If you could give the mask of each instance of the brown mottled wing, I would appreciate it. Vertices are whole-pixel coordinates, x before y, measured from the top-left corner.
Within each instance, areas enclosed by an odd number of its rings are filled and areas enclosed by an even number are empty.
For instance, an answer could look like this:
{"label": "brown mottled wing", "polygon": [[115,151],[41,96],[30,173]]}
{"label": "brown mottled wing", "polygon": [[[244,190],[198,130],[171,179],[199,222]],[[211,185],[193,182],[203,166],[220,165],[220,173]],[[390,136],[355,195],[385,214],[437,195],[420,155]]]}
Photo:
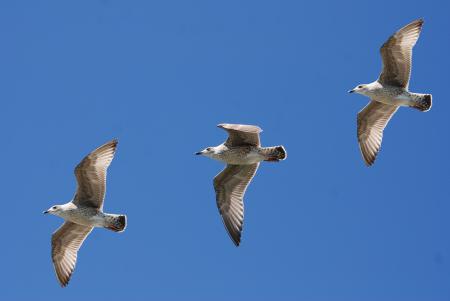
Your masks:
{"label": "brown mottled wing", "polygon": [[389,38],[383,45],[380,50],[383,63],[383,67],[379,79],[379,81],[383,84],[405,88],[408,88],[412,62],[412,50],[419,37],[423,23],[423,20],[419,19],[414,21],[402,28]]}
{"label": "brown mottled wing", "polygon": [[84,226],[69,222],[66,221],[58,230],[53,233],[52,238],[52,259],[57,278],[61,285],[63,287],[67,285],[75,267],[77,258],[77,253],[82,244],[93,228],[88,226]]}
{"label": "brown mottled wing", "polygon": [[380,149],[382,141],[384,129],[391,118],[398,108],[398,106],[388,105],[372,100],[365,108],[358,113],[357,120],[357,132],[358,140],[361,152],[367,166],[369,166],[373,164]]}
{"label": "brown mottled wing", "polygon": [[117,140],[112,140],[92,152],[88,155],[79,163],[75,169],[75,174],[77,179],[78,187],[73,202],[76,205],[88,206],[100,209],[102,210],[106,187],[106,179],[107,169],[111,162],[114,156],[118,142]]}
{"label": "brown mottled wing", "polygon": [[243,198],[246,190],[250,182],[256,173],[259,163],[248,165],[229,165],[220,173],[214,178],[214,186],[216,194],[216,202],[224,224],[230,237],[237,247],[239,245],[243,226],[244,212],[244,207]]}
{"label": "brown mottled wing", "polygon": [[259,133],[262,132],[261,128],[251,125],[224,124],[219,124],[217,127],[222,128],[228,132],[229,136],[225,144],[226,145],[231,147],[236,146],[242,146],[246,145],[255,146],[260,146],[260,140]]}

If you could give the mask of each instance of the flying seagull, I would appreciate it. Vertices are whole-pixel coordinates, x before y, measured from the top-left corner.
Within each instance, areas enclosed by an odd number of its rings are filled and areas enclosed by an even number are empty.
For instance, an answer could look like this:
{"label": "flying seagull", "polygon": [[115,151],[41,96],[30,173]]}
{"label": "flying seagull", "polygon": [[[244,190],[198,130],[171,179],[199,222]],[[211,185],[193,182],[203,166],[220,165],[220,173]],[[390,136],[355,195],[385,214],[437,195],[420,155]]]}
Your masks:
{"label": "flying seagull", "polygon": [[229,136],[225,142],[220,145],[213,147],[208,147],[196,154],[212,158],[227,163],[227,167],[215,177],[213,182],[216,195],[216,202],[224,224],[229,235],[237,247],[240,244],[244,213],[243,197],[249,184],[256,172],[261,161],[270,161],[275,162],[286,159],[287,154],[283,146],[267,147],[261,147],[259,134],[263,131],[259,127],[251,125],[227,124],[219,124],[218,127],[227,131]]}
{"label": "flying seagull", "polygon": [[43,212],[61,217],[65,220],[64,224],[52,235],[52,259],[57,278],[63,288],[67,285],[74,270],[76,263],[78,251],[84,241],[94,227],[101,227],[109,229],[116,232],[123,232],[126,226],[126,215],[107,214],[103,212],[103,205],[106,187],[106,179],[107,169],[113,159],[116,149],[118,141],[112,140],[92,152],[88,155],[79,163],[75,169],[75,175],[77,180],[78,186],[76,193],[72,201],[62,205],[56,205]]}
{"label": "flying seagull", "polygon": [[383,135],[383,131],[389,121],[400,106],[411,107],[426,112],[432,107],[432,94],[425,94],[413,93],[408,90],[412,61],[412,50],[418,39],[422,28],[423,23],[423,19],[418,19],[403,27],[388,39],[383,45],[380,50],[383,63],[382,72],[377,80],[369,84],[362,84],[349,91],[349,93],[355,92],[367,96],[371,99],[370,103],[362,110],[358,113],[357,120],[357,134],[361,152],[367,166],[369,166],[373,164],[380,149]]}

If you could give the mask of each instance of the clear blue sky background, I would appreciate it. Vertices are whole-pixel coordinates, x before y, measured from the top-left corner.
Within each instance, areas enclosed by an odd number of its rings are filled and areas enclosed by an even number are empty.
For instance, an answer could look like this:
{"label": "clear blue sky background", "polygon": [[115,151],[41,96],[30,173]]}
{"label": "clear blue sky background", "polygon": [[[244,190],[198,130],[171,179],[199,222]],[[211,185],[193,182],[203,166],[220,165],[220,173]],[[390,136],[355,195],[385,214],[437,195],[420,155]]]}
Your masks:
{"label": "clear blue sky background", "polygon": [[[0,6],[0,92],[2,235],[0,254],[0,300],[192,300],[450,300],[450,117],[449,79],[450,23],[448,1],[382,1],[364,3],[360,1],[100,1],[1,1]],[[89,152],[115,136],[119,139],[119,149],[109,171],[105,211],[128,214],[128,229],[122,234],[96,228],[80,250],[77,267],[68,288],[60,289],[50,259],[50,235],[63,221],[40,213],[48,207],[71,200],[76,186],[72,168]],[[385,132],[383,147],[374,168],[365,167],[357,146],[356,115],[368,102],[363,96],[346,94],[355,85],[377,79],[381,66],[378,48],[396,30],[420,16],[426,21],[415,49],[411,91],[433,93],[433,108],[427,114],[403,107],[394,117]],[[215,125],[222,122],[256,124],[263,128],[262,141],[265,145],[284,144],[290,156],[279,164],[264,163],[247,191],[245,224],[242,245],[237,249],[226,234],[216,207],[212,179],[224,167],[218,162],[192,155],[196,150],[221,143],[227,135]]]}

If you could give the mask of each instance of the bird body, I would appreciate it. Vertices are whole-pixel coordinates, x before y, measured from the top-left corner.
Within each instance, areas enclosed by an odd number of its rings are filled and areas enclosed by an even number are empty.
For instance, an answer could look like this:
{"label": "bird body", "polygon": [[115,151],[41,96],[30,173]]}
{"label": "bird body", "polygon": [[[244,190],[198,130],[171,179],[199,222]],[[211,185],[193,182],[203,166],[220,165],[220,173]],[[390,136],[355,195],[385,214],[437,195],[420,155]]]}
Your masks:
{"label": "bird body", "polygon": [[51,242],[52,244],[52,259],[58,280],[63,287],[67,285],[75,268],[78,251],[82,244],[94,227],[101,227],[109,229],[116,232],[123,232],[126,226],[126,215],[107,214],[103,212],[103,205],[106,188],[106,176],[107,170],[114,156],[117,144],[117,140],[112,140],[92,152],[88,155],[79,163],[75,169],[78,187],[75,196],[72,201],[62,205],[56,205],[43,212],[58,216],[66,220],[61,227],[53,233]]}
{"label": "bird body", "polygon": [[245,165],[258,163],[262,161],[274,161],[277,153],[277,147],[271,147],[249,146],[228,146],[224,144],[214,147],[212,147],[213,151],[209,156],[210,157],[217,160],[222,161],[228,164],[237,165]]}
{"label": "bird body", "polygon": [[227,231],[230,237],[237,247],[239,246],[243,227],[244,211],[243,197],[248,186],[255,175],[261,161],[277,161],[284,160],[287,156],[286,152],[283,146],[268,147],[261,147],[259,134],[262,130],[259,127],[251,125],[227,124],[219,124],[218,127],[222,128],[228,132],[229,136],[225,142],[215,147],[208,147],[196,154],[201,155],[227,163],[226,168],[219,173],[214,179],[213,183],[216,194],[216,202],[224,224]]}
{"label": "bird body", "polygon": [[358,113],[357,120],[357,135],[360,148],[363,158],[368,167],[374,163],[380,149],[384,130],[386,126],[399,107],[411,107],[426,112],[432,107],[432,95],[428,94],[414,93],[409,91],[409,84],[412,62],[412,50],[418,40],[423,24],[423,20],[419,19],[412,22],[403,27],[390,37],[382,46],[380,50],[383,64],[382,72],[377,80],[369,84],[362,84],[349,91],[350,93],[354,92],[369,97],[371,101],[365,108]]}
{"label": "bird body", "polygon": [[118,222],[117,220],[120,215],[114,214],[105,213],[98,209],[93,207],[83,206],[76,206],[71,202],[61,205],[61,211],[54,214],[68,221],[81,225],[92,227],[98,227],[105,228],[119,232],[123,231],[125,227],[125,223],[119,230],[113,230],[118,228],[113,226]]}
{"label": "bird body", "polygon": [[364,90],[359,93],[362,94],[374,100],[385,104],[390,105],[409,107],[418,108],[420,103],[427,94],[413,93],[402,87],[389,85],[380,83],[378,80],[366,85]]}

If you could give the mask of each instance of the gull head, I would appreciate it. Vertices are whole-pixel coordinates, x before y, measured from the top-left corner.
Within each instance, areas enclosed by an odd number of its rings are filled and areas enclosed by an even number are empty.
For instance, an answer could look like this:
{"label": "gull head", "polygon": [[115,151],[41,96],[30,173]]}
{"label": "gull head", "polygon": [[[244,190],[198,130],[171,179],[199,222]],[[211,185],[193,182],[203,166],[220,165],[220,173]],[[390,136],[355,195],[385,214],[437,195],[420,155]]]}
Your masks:
{"label": "gull head", "polygon": [[47,210],[42,213],[44,214],[49,214],[56,215],[58,216],[63,210],[62,205],[55,205],[51,207]]}
{"label": "gull head", "polygon": [[360,84],[353,89],[348,91],[350,93],[356,93],[364,95],[367,95],[367,92],[369,92],[369,85],[364,84]]}
{"label": "gull head", "polygon": [[216,147],[208,147],[203,150],[195,153],[195,155],[201,155],[212,158],[217,154]]}

